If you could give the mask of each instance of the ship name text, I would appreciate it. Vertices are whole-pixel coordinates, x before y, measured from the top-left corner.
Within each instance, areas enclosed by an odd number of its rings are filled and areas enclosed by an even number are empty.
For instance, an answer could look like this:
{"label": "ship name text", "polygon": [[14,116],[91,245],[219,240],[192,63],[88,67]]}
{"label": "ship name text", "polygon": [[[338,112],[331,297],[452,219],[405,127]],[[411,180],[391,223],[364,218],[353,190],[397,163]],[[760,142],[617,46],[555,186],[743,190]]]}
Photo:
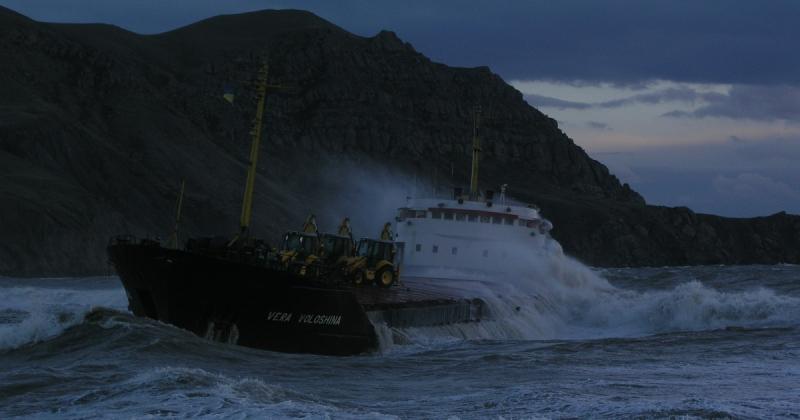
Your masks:
{"label": "ship name text", "polygon": [[[338,315],[312,314],[299,314],[296,319],[298,324],[326,325],[337,326],[341,324],[342,316]],[[284,312],[268,312],[267,321],[286,323],[290,323],[295,318],[294,313]]]}
{"label": "ship name text", "polygon": [[301,314],[298,319],[298,323],[312,324],[321,325],[340,325],[342,316],[338,315],[323,315],[305,314]]}
{"label": "ship name text", "polygon": [[281,312],[269,312],[268,315],[267,319],[270,321],[279,322],[291,322],[291,321],[293,317],[293,313]]}

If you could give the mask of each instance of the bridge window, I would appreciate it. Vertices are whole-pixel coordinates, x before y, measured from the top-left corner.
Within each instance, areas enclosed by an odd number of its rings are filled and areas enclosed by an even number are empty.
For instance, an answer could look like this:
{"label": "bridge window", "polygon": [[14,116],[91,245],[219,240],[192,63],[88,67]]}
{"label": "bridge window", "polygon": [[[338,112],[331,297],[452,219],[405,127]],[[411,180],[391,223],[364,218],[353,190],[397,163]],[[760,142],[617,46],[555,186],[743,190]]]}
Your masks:
{"label": "bridge window", "polygon": [[490,223],[490,217],[488,216],[481,215],[480,218],[480,222],[483,223]]}
{"label": "bridge window", "polygon": [[421,252],[422,248],[422,245],[420,244],[416,244],[415,248],[416,252]]}
{"label": "bridge window", "polygon": [[438,247],[437,245],[433,245],[432,250],[433,253],[438,253]]}
{"label": "bridge window", "polygon": [[431,213],[431,217],[434,219],[441,219],[441,211],[436,210],[432,210]]}
{"label": "bridge window", "polygon": [[471,222],[477,222],[478,220],[478,216],[475,214],[469,214],[468,217],[468,221]]}
{"label": "bridge window", "polygon": [[514,218],[506,217],[508,218],[504,218],[504,223],[507,225],[513,225],[514,220],[512,219]]}
{"label": "bridge window", "polygon": [[459,212],[455,214],[455,217],[457,221],[464,221],[466,217],[467,216],[463,213]]}
{"label": "bridge window", "polygon": [[501,224],[502,222],[502,217],[498,216],[494,216],[492,219],[492,223],[495,224]]}
{"label": "bridge window", "polygon": [[527,221],[523,219],[519,219],[518,221],[518,225],[524,227],[526,227]]}
{"label": "bridge window", "polygon": [[453,212],[446,211],[448,212],[444,212],[444,219],[449,220],[453,220]]}
{"label": "bridge window", "polygon": [[457,247],[453,247],[451,251],[452,255],[457,255],[458,248]]}
{"label": "bridge window", "polygon": [[416,213],[416,217],[419,218],[426,218],[427,212],[423,210],[417,210]]}

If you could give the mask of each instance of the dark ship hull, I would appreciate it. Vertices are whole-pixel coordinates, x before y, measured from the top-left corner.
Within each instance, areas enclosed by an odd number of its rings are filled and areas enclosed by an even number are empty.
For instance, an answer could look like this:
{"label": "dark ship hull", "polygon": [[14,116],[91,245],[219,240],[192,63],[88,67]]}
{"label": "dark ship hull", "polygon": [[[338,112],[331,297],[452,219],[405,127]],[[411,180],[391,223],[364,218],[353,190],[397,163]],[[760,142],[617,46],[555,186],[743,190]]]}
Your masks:
{"label": "dark ship hull", "polygon": [[481,320],[483,301],[453,296],[432,286],[435,282],[418,279],[410,279],[397,286],[386,289],[370,286],[360,287],[308,279],[249,260],[243,261],[195,252],[164,248],[154,242],[114,241],[107,250],[126,291],[130,309],[135,315],[150,318],[174,325],[209,339],[267,350],[338,355],[350,355],[378,350],[379,344],[376,328],[383,324],[389,327],[430,326]]}

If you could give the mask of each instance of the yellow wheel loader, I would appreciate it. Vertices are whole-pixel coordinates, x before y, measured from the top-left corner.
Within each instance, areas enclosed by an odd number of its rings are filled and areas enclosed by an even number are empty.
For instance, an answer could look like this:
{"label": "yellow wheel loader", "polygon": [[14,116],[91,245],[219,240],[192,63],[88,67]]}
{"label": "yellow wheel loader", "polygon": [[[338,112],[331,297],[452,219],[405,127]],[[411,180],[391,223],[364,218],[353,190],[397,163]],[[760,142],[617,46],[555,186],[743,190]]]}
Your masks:
{"label": "yellow wheel loader", "polygon": [[320,241],[317,233],[312,233],[291,231],[285,234],[281,249],[277,254],[275,264],[281,269],[303,276],[313,277],[319,275],[320,256],[319,258],[320,245]]}
{"label": "yellow wheel loader", "polygon": [[319,235],[320,241],[320,249],[319,254],[322,270],[321,274],[333,282],[339,282],[343,280],[342,274],[348,262],[355,255],[355,244],[350,236],[327,233],[323,233]]}
{"label": "yellow wheel loader", "polygon": [[356,255],[350,258],[345,261],[344,272],[345,277],[350,279],[355,285],[362,286],[367,284],[374,283],[381,287],[390,287],[396,282],[399,275],[399,269],[395,261],[396,251],[394,242],[386,240],[377,240],[365,238],[360,240],[357,248]]}

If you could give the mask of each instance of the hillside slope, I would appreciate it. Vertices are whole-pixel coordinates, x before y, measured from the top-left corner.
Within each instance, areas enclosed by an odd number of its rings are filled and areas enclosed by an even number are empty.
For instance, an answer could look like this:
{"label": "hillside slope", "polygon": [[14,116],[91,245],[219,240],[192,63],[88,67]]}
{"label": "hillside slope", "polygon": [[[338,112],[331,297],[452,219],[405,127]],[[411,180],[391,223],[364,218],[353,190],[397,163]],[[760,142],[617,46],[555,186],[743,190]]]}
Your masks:
{"label": "hillside slope", "polygon": [[[106,25],[40,24],[0,7],[0,257],[0,274],[37,275],[101,273],[107,270],[104,246],[109,237],[119,233],[166,235],[170,226],[179,178],[188,180],[183,230],[187,234],[229,234],[236,230],[254,105],[250,84],[264,56],[270,61],[270,82],[287,86],[268,98],[262,161],[256,191],[254,233],[272,239],[314,210],[330,225],[343,214],[362,216],[355,224],[368,236],[415,184],[434,184],[441,191],[468,178],[472,107],[482,105],[484,149],[481,184],[488,189],[507,182],[514,197],[539,204],[556,226],[554,233],[570,254],[594,265],[654,265],[715,263],[800,262],[800,217],[779,214],[768,218],[736,220],[692,213],[688,210],[646,206],[643,200],[559,130],[555,121],[528,105],[522,95],[486,68],[454,68],[430,61],[392,33],[384,31],[371,38],[357,37],[305,11],[267,11],[211,18],[168,33],[146,37]],[[233,106],[220,98],[224,86],[230,86],[237,94]]]}

